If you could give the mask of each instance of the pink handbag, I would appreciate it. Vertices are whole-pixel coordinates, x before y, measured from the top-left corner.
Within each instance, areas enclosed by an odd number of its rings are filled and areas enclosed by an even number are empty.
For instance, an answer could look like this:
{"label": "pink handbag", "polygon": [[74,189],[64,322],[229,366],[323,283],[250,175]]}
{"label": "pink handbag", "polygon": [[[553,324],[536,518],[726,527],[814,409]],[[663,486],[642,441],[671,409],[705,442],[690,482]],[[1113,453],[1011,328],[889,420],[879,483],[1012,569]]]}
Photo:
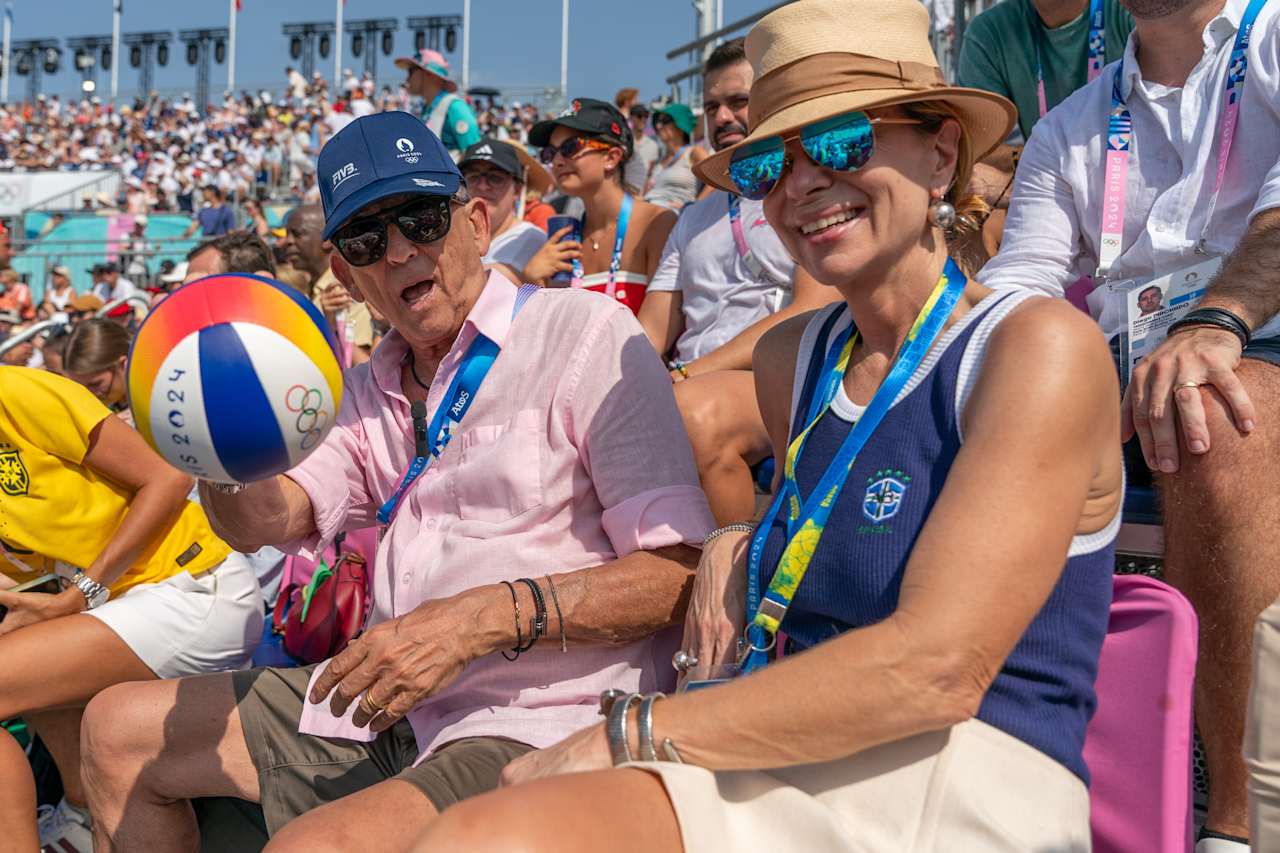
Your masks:
{"label": "pink handbag", "polygon": [[1191,603],[1171,586],[1142,575],[1117,575],[1114,582],[1110,621],[1100,658],[1096,687],[1098,706],[1087,730],[1084,755],[1091,774],[1091,824],[1094,853],[1171,853],[1191,850],[1193,718],[1193,692],[1197,653],[1198,621]]}

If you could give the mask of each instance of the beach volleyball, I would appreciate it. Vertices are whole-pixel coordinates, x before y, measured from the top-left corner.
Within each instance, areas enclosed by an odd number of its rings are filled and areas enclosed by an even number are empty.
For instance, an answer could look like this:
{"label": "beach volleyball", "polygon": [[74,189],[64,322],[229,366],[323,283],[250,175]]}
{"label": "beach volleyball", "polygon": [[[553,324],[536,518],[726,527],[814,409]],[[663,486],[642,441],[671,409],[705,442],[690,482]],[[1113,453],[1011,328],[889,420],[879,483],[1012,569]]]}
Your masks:
{"label": "beach volleyball", "polygon": [[244,274],[224,274],[197,280],[175,291],[148,315],[134,341],[127,368],[129,397],[139,433],[172,465],[196,477],[220,483],[248,483],[272,477],[296,465],[320,444],[334,424],[342,392],[341,371],[325,333],[326,323],[319,310],[298,291],[268,278]]}

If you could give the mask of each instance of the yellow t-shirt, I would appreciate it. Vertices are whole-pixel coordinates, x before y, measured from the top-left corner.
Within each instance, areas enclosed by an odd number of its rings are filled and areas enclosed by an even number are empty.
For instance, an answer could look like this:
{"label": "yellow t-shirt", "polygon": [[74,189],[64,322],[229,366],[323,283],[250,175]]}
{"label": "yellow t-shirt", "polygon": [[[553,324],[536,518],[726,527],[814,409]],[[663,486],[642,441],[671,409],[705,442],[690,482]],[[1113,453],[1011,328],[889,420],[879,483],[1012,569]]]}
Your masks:
{"label": "yellow t-shirt", "polygon": [[[49,560],[87,569],[108,544],[130,505],[134,493],[82,465],[93,429],[112,413],[84,387],[61,376],[30,368],[0,366],[0,544],[12,555],[38,571],[48,571]],[[231,548],[214,534],[201,507],[189,501],[165,534],[152,543],[111,587],[113,597],[138,584],[159,582],[185,571],[197,576],[223,562]],[[0,558],[0,571],[21,582],[33,578],[11,559]]]}

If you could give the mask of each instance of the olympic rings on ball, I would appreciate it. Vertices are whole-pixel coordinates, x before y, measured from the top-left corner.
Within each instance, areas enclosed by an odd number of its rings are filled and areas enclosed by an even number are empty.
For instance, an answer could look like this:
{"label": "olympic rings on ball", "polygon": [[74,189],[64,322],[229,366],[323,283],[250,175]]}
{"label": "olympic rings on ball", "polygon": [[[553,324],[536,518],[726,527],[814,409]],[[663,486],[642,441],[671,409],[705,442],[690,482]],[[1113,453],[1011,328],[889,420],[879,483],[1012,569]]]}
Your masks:
{"label": "olympic rings on ball", "polygon": [[322,392],[315,388],[308,388],[302,385],[294,385],[286,392],[285,404],[288,411],[298,413],[295,423],[295,429],[303,438],[301,445],[302,450],[310,450],[322,439],[328,418],[327,412],[317,408],[323,401]]}

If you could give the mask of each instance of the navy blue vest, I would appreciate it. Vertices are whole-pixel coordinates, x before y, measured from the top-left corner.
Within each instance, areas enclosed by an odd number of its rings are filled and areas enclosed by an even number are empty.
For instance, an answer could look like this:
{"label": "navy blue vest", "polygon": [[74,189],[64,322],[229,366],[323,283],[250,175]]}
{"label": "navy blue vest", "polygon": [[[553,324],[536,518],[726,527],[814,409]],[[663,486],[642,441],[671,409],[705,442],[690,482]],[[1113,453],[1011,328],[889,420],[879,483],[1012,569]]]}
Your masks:
{"label": "navy blue vest", "polygon": [[[927,359],[917,370],[916,385],[893,405],[856,460],[835,506],[807,573],[782,624],[794,650],[802,650],[846,631],[880,622],[895,612],[904,569],[920,532],[937,499],[961,445],[956,412],[957,381],[964,352],[985,311],[1008,296],[993,294],[941,337],[935,348],[936,362]],[[1088,770],[1081,755],[1086,727],[1097,703],[1093,688],[1099,654],[1108,623],[1114,563],[1114,538],[1094,551],[1069,558],[1052,593],[1006,661],[981,704],[977,717],[1053,757],[1088,783]],[[795,471],[803,499],[810,494],[852,426],[829,410],[811,433]],[[774,572],[784,544],[785,526],[778,519],[771,530],[762,556],[763,590]],[[825,352],[809,352],[810,380]],[[802,394],[797,422],[807,410],[807,394]],[[995,541],[979,547],[999,548]],[[827,319],[825,311],[814,322]]]}

